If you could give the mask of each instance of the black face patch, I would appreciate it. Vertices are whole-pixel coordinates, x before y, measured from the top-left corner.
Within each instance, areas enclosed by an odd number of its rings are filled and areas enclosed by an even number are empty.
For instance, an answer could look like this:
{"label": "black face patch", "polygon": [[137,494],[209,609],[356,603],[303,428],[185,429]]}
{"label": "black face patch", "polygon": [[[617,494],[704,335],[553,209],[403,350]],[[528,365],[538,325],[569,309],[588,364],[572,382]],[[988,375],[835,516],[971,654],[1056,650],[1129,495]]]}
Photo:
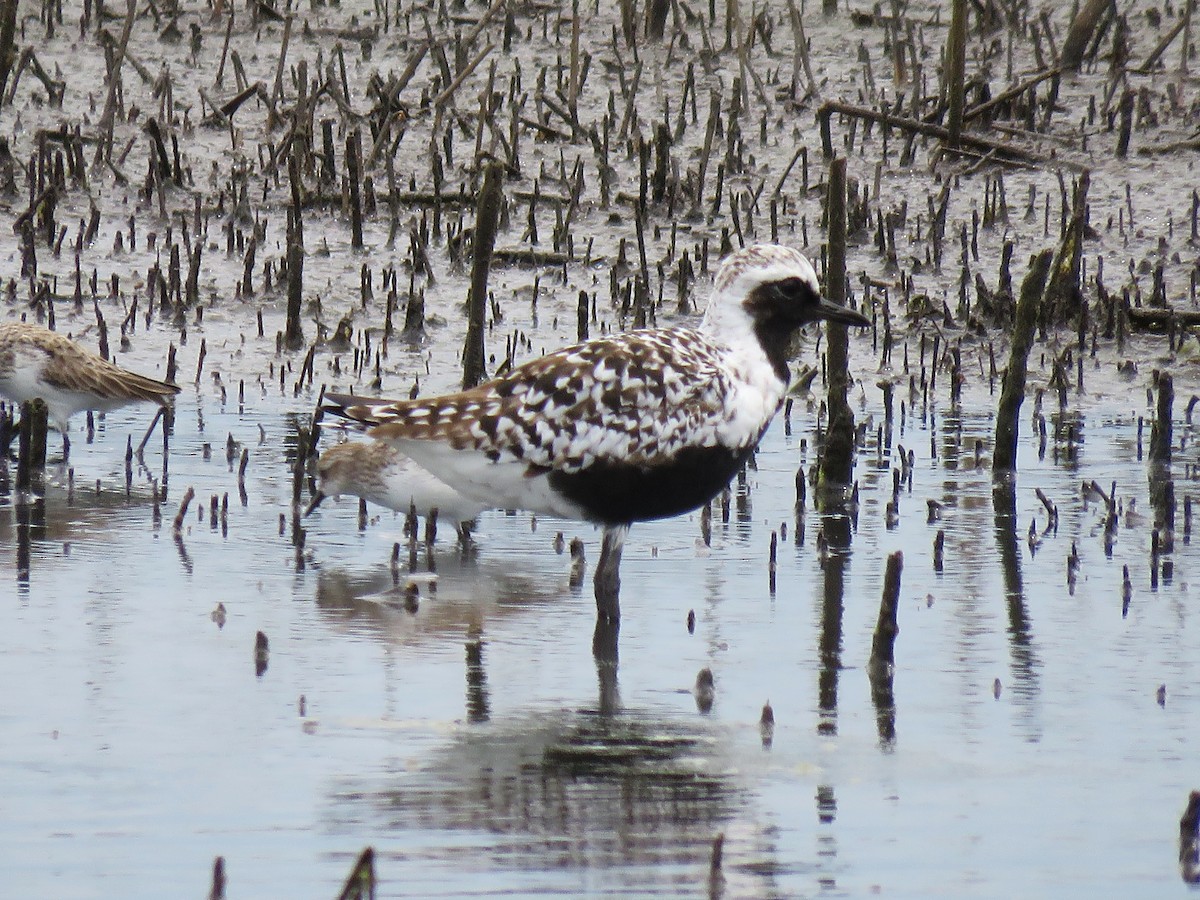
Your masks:
{"label": "black face patch", "polygon": [[755,321],[768,320],[779,326],[795,329],[824,317],[820,313],[821,297],[808,281],[797,277],[758,285],[753,289],[744,302],[744,308]]}
{"label": "black face patch", "polygon": [[806,324],[820,319],[820,297],[807,281],[794,277],[759,285],[753,289],[744,302],[744,307],[753,320],[755,333],[768,359],[781,379],[787,383],[789,376],[787,363],[788,349],[795,332]]}

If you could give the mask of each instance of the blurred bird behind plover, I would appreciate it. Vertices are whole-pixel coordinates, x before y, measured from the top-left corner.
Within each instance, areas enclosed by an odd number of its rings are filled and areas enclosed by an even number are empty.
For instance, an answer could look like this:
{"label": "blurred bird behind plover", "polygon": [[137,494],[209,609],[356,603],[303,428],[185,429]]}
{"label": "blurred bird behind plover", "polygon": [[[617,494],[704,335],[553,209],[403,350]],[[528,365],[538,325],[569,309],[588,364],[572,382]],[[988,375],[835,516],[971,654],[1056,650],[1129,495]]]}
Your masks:
{"label": "blurred bird behind plover", "polygon": [[50,423],[63,434],[64,454],[69,450],[68,423],[72,415],[86,410],[110,411],[134,402],[155,402],[165,408],[180,387],[123,369],[58,333],[35,324],[23,322],[0,323],[0,395],[18,405],[39,398],[46,404]]}
{"label": "blurred bird behind plover", "polygon": [[328,495],[337,498],[346,493],[404,514],[414,508],[418,516],[427,516],[436,509],[439,522],[450,522],[464,541],[470,537],[463,527],[486,508],[486,504],[469,498],[440,480],[388,443],[374,440],[363,441],[347,441],[330,447],[321,453],[317,464],[318,476],[318,490],[305,514],[311,513]]}

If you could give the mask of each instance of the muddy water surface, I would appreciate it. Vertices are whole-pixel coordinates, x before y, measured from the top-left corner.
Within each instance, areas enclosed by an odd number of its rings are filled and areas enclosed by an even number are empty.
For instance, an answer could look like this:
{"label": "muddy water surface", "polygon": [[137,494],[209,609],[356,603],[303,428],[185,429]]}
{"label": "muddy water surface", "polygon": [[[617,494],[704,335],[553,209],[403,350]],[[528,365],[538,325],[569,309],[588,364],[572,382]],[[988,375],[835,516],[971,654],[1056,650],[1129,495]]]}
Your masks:
{"label": "muddy water surface", "polygon": [[[1153,517],[1143,468],[1136,461],[1136,415],[1114,391],[1109,411],[1083,421],[1083,440],[1071,464],[1038,461],[1036,437],[1023,442],[1011,570],[998,543],[989,471],[974,466],[973,445],[990,421],[932,408],[894,423],[893,437],[916,453],[911,490],[902,488],[899,521],[889,530],[883,511],[892,482],[867,445],[857,466],[863,496],[849,553],[822,555],[815,538],[822,518],[809,508],[800,543],[793,511],[795,466],[812,417],[796,404],[790,437],[777,421],[723,525],[718,507],[710,549],[695,517],[636,528],[625,561],[620,665],[615,695],[603,689],[589,650],[594,611],[590,591],[568,587],[568,560],[553,549],[555,531],[581,535],[594,559],[597,536],[572,524],[490,512],[481,519],[476,550],[464,558],[443,533],[434,554],[438,583],[408,612],[388,561],[402,523],[385,510],[361,533],[355,503],[328,504],[310,519],[301,562],[277,518],[291,512],[281,412],[209,411],[198,433],[193,396],[179,402],[163,525],[155,527],[144,474],[124,496],[122,434],[142,425],[136,413],[110,414],[94,445],[75,442],[75,498],[55,481],[33,526],[30,580],[13,591],[0,666],[11,689],[5,702],[6,868],[25,894],[88,897],[153,894],[164,884],[201,884],[212,856],[225,855],[232,887],[248,896],[332,894],[361,844],[376,846],[385,897],[495,893],[706,893],[711,840],[725,834],[724,888],[731,896],[860,895],[877,887],[900,895],[1048,893],[1173,891],[1176,819],[1192,770],[1198,647],[1189,614],[1192,545],[1177,536],[1173,577],[1151,586],[1147,560]],[[865,668],[881,585],[884,555],[906,552],[893,712],[875,708]],[[1080,495],[1079,481],[1094,479],[1137,501],[1106,556],[1101,507]],[[229,432],[248,436],[253,453],[243,507],[222,450],[205,461],[201,442]],[[204,516],[190,512],[178,540],[172,536],[173,504],[185,484],[199,484]],[[717,676],[713,710],[702,715],[689,688],[704,665]],[[230,492],[227,532],[210,526],[206,494]],[[786,525],[773,596],[766,576],[770,534]],[[13,572],[16,518],[9,502],[3,519],[4,567]],[[778,721],[770,748],[763,748],[757,719],[768,700]],[[1048,517],[1032,488],[1040,486],[1060,509],[1058,529],[1042,535]],[[931,545],[938,527],[947,532],[945,571],[933,572]],[[269,666],[255,675],[255,631],[270,638]],[[1072,542],[1082,558],[1073,594],[1065,576]],[[1122,565],[1134,582],[1127,616],[1122,616]],[[482,640],[480,664],[468,667],[465,644]],[[939,523],[926,522],[929,499],[946,504]],[[209,618],[218,601],[229,611],[223,629]],[[82,483],[81,470],[101,477],[101,494]],[[1031,551],[1027,523],[1040,533]]]}
{"label": "muddy water surface", "polygon": [[[95,30],[22,18],[17,40],[68,86],[60,109],[27,70],[0,120],[17,165],[0,232],[5,318],[46,318],[48,288],[59,327],[95,349],[99,308],[119,363],[160,377],[174,345],[182,388],[166,453],[157,435],[126,476],[125,441],[138,442],[150,416],[137,408],[109,414],[89,443],[77,418],[69,471],[52,467],[41,501],[23,508],[0,486],[0,868],[12,895],[69,898],[203,896],[215,856],[224,856],[230,897],[334,897],[363,846],[376,848],[380,896],[1180,896],[1178,818],[1197,779],[1200,647],[1189,583],[1197,559],[1182,509],[1195,492],[1194,436],[1184,408],[1198,391],[1194,337],[1105,335],[1106,297],[1149,298],[1158,265],[1172,306],[1193,307],[1192,151],[1143,158],[1135,150],[1191,136],[1193,79],[1173,48],[1170,69],[1113,75],[1103,55],[1060,83],[1052,111],[1008,109],[993,136],[1035,151],[1035,163],[999,170],[993,158],[935,159],[929,142],[904,159],[902,138],[835,120],[834,139],[870,208],[848,252],[853,301],[890,320],[897,342],[888,360],[875,332],[852,341],[853,405],[860,424],[857,518],[823,518],[809,495],[797,518],[795,475],[817,461],[822,378],[769,430],[753,466],[714,513],[707,543],[699,514],[635,528],[625,549],[619,667],[595,664],[590,579],[576,588],[555,536],[581,537],[594,564],[599,536],[588,526],[495,511],[481,516],[475,549],[463,554],[443,527],[432,556],[417,548],[412,572],[398,517],[373,507],[365,529],[348,498],[295,522],[292,490],[298,428],[307,426],[321,386],[395,395],[451,390],[459,382],[468,263],[455,259],[471,203],[430,207],[428,193],[476,190],[475,146],[503,159],[514,100],[528,122],[507,179],[500,248],[566,252],[568,263],[492,269],[488,369],[574,341],[578,292],[588,292],[592,334],[633,324],[625,293],[640,270],[637,221],[642,218],[651,319],[676,321],[683,252],[698,269],[690,299],[702,302],[721,242],[779,239],[822,258],[824,167],[813,111],[823,97],[878,105],[931,92],[947,27],[943,4],[910,4],[893,20],[803,12],[822,98],[791,91],[793,41],[787,8],[770,2],[762,26],[681,7],[668,41],[628,48],[613,4],[582,10],[578,43],[591,56],[575,129],[541,100],[562,106],[573,26],[566,8],[514,4],[510,50],[499,15],[469,49],[454,46],[485,8],[409,8],[387,29],[351,3],[298,11],[284,68],[278,68],[284,26],[236,9],[229,46],[274,102],[249,101],[226,126],[204,127],[197,85],[224,102],[236,92],[232,60],[217,80],[227,21],[183,3],[178,42],[155,6],[137,11],[126,66],[112,160],[64,186],[56,217],[70,232],[59,255],[39,242],[37,275],[21,275],[21,240],[11,229],[37,192],[24,178],[41,129],[80,125],[89,164],[106,96],[103,42]],[[1080,385],[1074,322],[1034,347],[1012,512],[993,498],[991,357],[1007,361],[1007,324],[978,316],[974,275],[995,289],[1006,239],[1018,286],[1032,252],[1057,245],[1064,201],[1084,166],[1092,173],[1081,291],[1090,305]],[[278,350],[287,302],[279,278],[290,186],[269,164],[300,94],[299,62],[332,92],[345,77],[349,111],[324,93],[311,123],[333,122],[337,177],[325,180],[317,156],[305,156],[304,349]],[[392,243],[386,202],[365,222],[364,251],[351,248],[342,185],[344,138],[372,111],[371,75],[398,75],[427,38],[436,43],[401,94],[407,130],[393,161],[401,203]],[[972,20],[968,69],[998,92],[1037,69],[1031,17],[998,31]],[[892,697],[873,691],[866,668],[889,553],[905,556]],[[196,300],[179,311],[149,305],[148,271],[168,272],[171,247],[202,253]],[[1154,368],[1175,374],[1175,461],[1166,473],[1147,465]],[[673,126],[667,198],[638,210],[640,148],[666,109]],[[149,115],[181,146],[182,184],[146,191]],[[381,341],[389,307],[383,272],[396,275],[397,324],[414,289],[424,292],[427,320],[421,339]],[[1129,19],[1130,59],[1141,61],[1171,28],[1178,9]],[[1116,101],[1141,88],[1132,156],[1114,158]],[[493,47],[451,103],[430,104],[485,40]],[[346,317],[352,344],[316,346],[313,378],[300,377],[306,350]],[[1151,502],[1151,476],[1173,479],[1174,525]],[[1080,487],[1116,483],[1117,529],[1106,534],[1107,507]],[[479,96],[501,94],[498,127],[477,132]],[[705,666],[716,676],[713,707],[702,712],[691,689]],[[907,80],[890,55],[898,37],[924,72]],[[894,260],[875,249],[879,215],[894,219]],[[258,234],[252,295],[240,292],[247,241]],[[974,228],[1003,175],[1004,212]],[[952,403],[950,347],[961,353],[962,398]],[[94,203],[101,214],[95,241],[74,245]],[[1060,357],[1069,376],[1061,413],[1051,365]],[[713,96],[720,111],[710,160],[703,151]],[[365,166],[381,196],[388,179],[382,157]],[[767,747],[758,722],[768,701],[777,723]],[[807,335],[800,360],[813,366],[824,344]],[[567,239],[552,239],[579,185]],[[894,416],[887,422],[880,381],[894,382]],[[172,523],[189,486],[196,493],[176,535]],[[1174,540],[1152,566],[1153,530]],[[932,564],[937,531],[945,532],[944,570]],[[716,836],[724,835],[721,872],[709,871]],[[944,240],[929,224],[945,196]],[[1067,9],[1045,17],[1061,41]],[[1034,492],[1039,487],[1059,512],[1055,525]],[[725,26],[753,36],[741,54]],[[243,499],[237,473],[241,451],[249,452]],[[77,251],[84,303],[73,304]],[[270,644],[256,668],[257,632]]]}

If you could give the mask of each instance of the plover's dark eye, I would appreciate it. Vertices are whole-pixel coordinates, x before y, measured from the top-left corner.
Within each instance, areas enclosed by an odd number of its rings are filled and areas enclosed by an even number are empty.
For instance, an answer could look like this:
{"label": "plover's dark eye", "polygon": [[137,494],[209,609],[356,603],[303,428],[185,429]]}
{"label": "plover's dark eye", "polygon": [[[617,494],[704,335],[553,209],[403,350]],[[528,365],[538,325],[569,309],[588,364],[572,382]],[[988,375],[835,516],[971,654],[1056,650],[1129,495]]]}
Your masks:
{"label": "plover's dark eye", "polygon": [[805,295],[811,292],[806,283],[801,278],[788,278],[776,283],[775,287],[779,296],[791,302],[799,302],[805,299]]}

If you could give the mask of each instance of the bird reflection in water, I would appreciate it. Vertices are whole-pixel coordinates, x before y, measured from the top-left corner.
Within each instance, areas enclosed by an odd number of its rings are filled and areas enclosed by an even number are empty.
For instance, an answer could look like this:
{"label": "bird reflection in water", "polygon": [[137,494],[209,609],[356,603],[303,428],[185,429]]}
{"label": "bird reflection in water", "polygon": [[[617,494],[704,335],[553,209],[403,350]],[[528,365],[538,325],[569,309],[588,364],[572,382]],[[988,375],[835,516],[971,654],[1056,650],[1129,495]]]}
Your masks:
{"label": "bird reflection in water", "polygon": [[778,865],[770,832],[754,825],[753,796],[737,782],[716,735],[690,722],[664,721],[659,713],[623,711],[615,716],[586,710],[551,715],[541,712],[462,731],[415,772],[349,776],[337,785],[330,799],[330,824],[338,828],[381,828],[402,834],[405,852],[416,851],[423,832],[451,830],[479,836],[484,851],[464,856],[448,848],[444,837],[431,836],[420,854],[449,853],[448,862],[458,867],[480,859],[479,875],[504,878],[504,871],[562,872],[570,884],[572,870],[603,870],[608,888],[644,892],[705,884],[716,834],[737,835],[737,857],[749,856],[754,862],[741,865],[726,858],[720,878],[708,880],[716,896],[774,896]]}

